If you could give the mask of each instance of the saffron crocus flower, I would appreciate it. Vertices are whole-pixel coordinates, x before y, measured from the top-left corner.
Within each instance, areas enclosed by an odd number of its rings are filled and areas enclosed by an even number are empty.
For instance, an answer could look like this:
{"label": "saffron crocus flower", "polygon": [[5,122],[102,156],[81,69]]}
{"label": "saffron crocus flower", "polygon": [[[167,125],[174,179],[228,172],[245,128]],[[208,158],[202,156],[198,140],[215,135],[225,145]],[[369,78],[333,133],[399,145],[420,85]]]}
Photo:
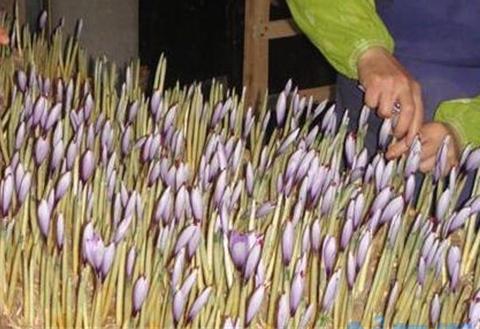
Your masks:
{"label": "saffron crocus flower", "polygon": [[298,136],[300,132],[300,130],[301,129],[297,128],[289,134],[283,141],[280,145],[277,150],[277,156],[278,156],[284,153],[291,144],[295,141]]}
{"label": "saffron crocus flower", "polygon": [[246,315],[246,325],[249,325],[253,319],[260,309],[262,304],[265,292],[265,286],[261,285],[253,292],[248,301],[248,303]]}
{"label": "saffron crocus flower", "polygon": [[7,215],[9,211],[12,199],[14,188],[14,180],[11,174],[5,178],[5,179],[0,182],[0,195],[1,209],[3,216]]}
{"label": "saffron crocus flower", "polygon": [[261,257],[261,252],[262,250],[260,241],[258,239],[250,250],[246,260],[243,273],[245,280],[247,280],[255,273]]}
{"label": "saffron crocus flower", "polygon": [[91,177],[95,170],[95,159],[92,150],[88,150],[83,153],[81,160],[80,169],[80,177],[84,183]]}
{"label": "saffron crocus flower", "polygon": [[69,188],[71,183],[71,178],[72,176],[70,171],[67,171],[60,177],[55,187],[55,201],[57,202],[65,195]]}
{"label": "saffron crocus flower", "polygon": [[470,152],[466,160],[465,165],[465,170],[468,172],[476,170],[480,167],[480,149],[473,150],[475,151]]}
{"label": "saffron crocus flower", "polygon": [[443,141],[441,146],[437,153],[435,165],[434,170],[434,181],[438,182],[437,181],[446,174],[447,169],[448,153],[448,149],[450,142],[450,137],[447,135]]}
{"label": "saffron crocus flower", "polygon": [[349,287],[349,289],[352,289],[354,285],[356,278],[357,273],[356,264],[355,258],[351,250],[348,252],[347,261],[346,273],[347,279],[347,283]]}
{"label": "saffron crocus flower", "polygon": [[313,250],[317,252],[320,250],[321,240],[321,226],[320,221],[321,220],[317,219],[312,223],[311,228],[311,242]]}
{"label": "saffron crocus flower", "polygon": [[57,216],[56,225],[56,243],[58,248],[61,249],[63,248],[64,242],[64,218],[62,214],[60,214]]}
{"label": "saffron crocus flower", "polygon": [[326,273],[326,274],[328,278],[331,274],[333,270],[335,264],[337,252],[337,243],[334,236],[327,235],[324,240],[322,248],[322,258]]}
{"label": "saffron crocus flower", "polygon": [[291,221],[287,221],[284,228],[282,238],[282,259],[284,264],[288,266],[291,260],[293,255],[293,251],[295,243],[295,229],[293,224]]}
{"label": "saffron crocus flower", "polygon": [[373,213],[377,211],[378,210],[383,210],[389,201],[391,196],[392,192],[391,188],[388,186],[381,190],[377,195],[374,200],[370,209],[370,212]]}
{"label": "saffron crocus flower", "polygon": [[249,242],[248,235],[239,233],[235,231],[231,231],[229,235],[229,249],[232,260],[237,269],[241,270],[244,266],[248,256],[249,248]]}
{"label": "saffron crocus flower", "polygon": [[398,196],[390,201],[382,212],[381,223],[385,223],[390,221],[393,217],[399,214],[403,211],[405,203],[402,196]]}
{"label": "saffron crocus flower", "polygon": [[212,291],[212,287],[207,287],[207,288],[203,290],[201,294],[196,298],[191,307],[188,313],[188,320],[191,321],[193,320],[205,305],[208,301],[209,298]]}
{"label": "saffron crocus flower", "polygon": [[169,185],[163,192],[160,198],[157,203],[155,208],[153,217],[155,221],[159,222],[161,220],[165,223],[169,223],[172,215],[173,207],[173,195],[171,191],[171,187]]}
{"label": "saffron crocus flower", "polygon": [[454,291],[456,290],[458,282],[459,276],[461,257],[461,253],[460,248],[456,246],[453,246],[449,248],[447,255],[447,267],[448,273],[450,280],[450,289]]}
{"label": "saffron crocus flower", "polygon": [[289,300],[288,296],[285,292],[280,298],[278,302],[276,321],[276,328],[281,329],[283,329],[287,327],[288,321],[290,317],[289,304]]}
{"label": "saffron crocus flower", "polygon": [[348,134],[346,139],[345,142],[345,158],[348,166],[352,168],[354,161],[356,153],[356,140],[353,134],[351,133],[349,134]]}
{"label": "saffron crocus flower", "polygon": [[357,271],[362,267],[364,263],[367,256],[368,251],[370,247],[372,236],[371,232],[367,230],[362,235],[360,239],[360,242],[357,251],[356,261]]}
{"label": "saffron crocus flower", "polygon": [[430,306],[429,316],[430,324],[433,328],[438,322],[440,317],[441,307],[440,297],[439,296],[437,292],[432,300]]}
{"label": "saffron crocus flower", "polygon": [[410,175],[408,178],[404,188],[404,192],[403,195],[406,203],[409,204],[412,200],[414,196],[415,190],[415,177],[414,175]]}
{"label": "saffron crocus flower", "polygon": [[468,218],[471,214],[471,208],[467,207],[466,207],[455,213],[453,214],[448,222],[449,223],[448,232],[449,234],[462,227]]}
{"label": "saffron crocus flower", "polygon": [[295,274],[292,280],[290,290],[290,304],[289,302],[290,310],[290,316],[294,316],[302,299],[304,291],[305,281],[305,276],[303,271],[300,272]]}
{"label": "saffron crocus flower", "polygon": [[338,285],[340,277],[340,271],[336,271],[329,280],[323,297],[322,304],[322,308],[326,313],[330,312],[333,306],[336,296],[338,288]]}
{"label": "saffron crocus flower", "polygon": [[175,246],[174,252],[177,253],[188,244],[190,240],[193,236],[194,235],[196,230],[198,230],[198,226],[194,224],[191,224],[182,230],[182,231],[178,237]]}
{"label": "saffron crocus flower", "polygon": [[37,211],[37,218],[41,234],[42,234],[45,239],[46,239],[48,235],[51,217],[51,209],[49,205],[46,200],[41,200],[38,206]]}
{"label": "saffron crocus flower", "polygon": [[380,129],[379,136],[379,147],[384,150],[385,150],[389,142],[389,137],[391,136],[392,130],[392,124],[391,119],[386,118],[383,122]]}
{"label": "saffron crocus flower", "polygon": [[343,251],[347,246],[353,234],[353,222],[352,218],[347,218],[347,219],[344,224],[341,236],[340,242],[340,246]]}
{"label": "saffron crocus flower", "polygon": [[115,248],[115,243],[111,242],[105,249],[102,261],[100,268],[100,274],[103,280],[105,279],[108,274],[110,270],[114,260],[116,247]]}
{"label": "saffron crocus flower", "polygon": [[35,161],[38,166],[41,165],[46,158],[48,154],[49,150],[49,143],[47,140],[40,137],[36,140],[35,147]]}
{"label": "saffron crocus flower", "polygon": [[149,288],[149,284],[148,281],[145,276],[141,275],[136,281],[133,288],[132,293],[132,307],[133,315],[136,316],[141,309],[142,306],[147,296]]}

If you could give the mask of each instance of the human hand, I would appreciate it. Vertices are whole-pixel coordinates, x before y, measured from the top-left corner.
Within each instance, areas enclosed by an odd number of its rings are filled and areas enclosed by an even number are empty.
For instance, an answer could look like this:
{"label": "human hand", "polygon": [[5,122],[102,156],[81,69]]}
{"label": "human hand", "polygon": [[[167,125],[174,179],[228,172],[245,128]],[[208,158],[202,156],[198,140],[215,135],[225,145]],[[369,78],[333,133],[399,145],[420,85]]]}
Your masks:
{"label": "human hand", "polygon": [[0,27],[0,45],[7,45],[9,42],[9,38],[7,33],[6,30]]}
{"label": "human hand", "polygon": [[423,125],[420,131],[420,140],[422,144],[420,170],[423,172],[428,172],[434,168],[437,158],[437,154],[444,140],[448,136],[450,136],[450,140],[448,145],[447,160],[447,170],[457,164],[460,152],[459,144],[455,137],[454,133],[449,126],[439,122],[431,122]]}
{"label": "human hand", "polygon": [[364,52],[359,59],[358,64],[358,71],[360,83],[365,88],[365,104],[373,109],[377,108],[377,114],[383,118],[390,118],[393,114],[393,109],[398,106],[400,110],[398,120],[393,132],[398,141],[391,146],[390,158],[396,158],[408,151],[410,146],[421,127],[423,122],[423,105],[420,86],[399,62],[387,51],[380,47],[373,47]]}

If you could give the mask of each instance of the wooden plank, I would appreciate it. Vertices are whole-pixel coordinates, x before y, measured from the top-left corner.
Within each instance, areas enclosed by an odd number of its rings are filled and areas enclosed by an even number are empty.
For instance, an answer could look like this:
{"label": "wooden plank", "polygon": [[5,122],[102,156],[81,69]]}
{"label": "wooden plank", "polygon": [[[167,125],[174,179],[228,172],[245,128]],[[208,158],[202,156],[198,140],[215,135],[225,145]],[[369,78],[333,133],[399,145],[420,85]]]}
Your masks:
{"label": "wooden plank", "polygon": [[335,86],[333,85],[327,85],[325,86],[318,87],[312,88],[299,90],[299,95],[303,96],[308,97],[312,96],[314,101],[320,102],[323,101],[327,99],[329,100],[333,100],[335,96]]}
{"label": "wooden plank", "polygon": [[245,17],[244,40],[243,82],[246,89],[246,106],[255,106],[260,98],[268,87],[268,58],[269,54],[268,43],[268,39],[261,37],[257,30],[258,26],[265,26],[269,21],[270,0],[245,0]]}
{"label": "wooden plank", "polygon": [[292,19],[282,19],[278,20],[270,21],[264,28],[263,36],[269,39],[274,39],[291,37],[296,36],[302,34],[298,27],[297,27]]}

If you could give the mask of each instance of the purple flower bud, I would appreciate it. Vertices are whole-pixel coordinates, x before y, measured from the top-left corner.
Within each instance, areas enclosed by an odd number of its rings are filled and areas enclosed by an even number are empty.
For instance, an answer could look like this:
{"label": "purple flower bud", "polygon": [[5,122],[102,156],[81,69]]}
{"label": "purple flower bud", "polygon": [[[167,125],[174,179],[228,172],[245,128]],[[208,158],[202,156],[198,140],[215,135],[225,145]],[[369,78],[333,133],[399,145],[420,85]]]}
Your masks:
{"label": "purple flower bud", "polygon": [[175,217],[178,222],[184,216],[186,209],[186,205],[188,205],[189,199],[189,195],[187,191],[185,186],[184,187],[183,185],[177,193],[175,200]]}
{"label": "purple flower bud", "polygon": [[[11,174],[9,174],[5,179],[5,180],[0,183],[0,194],[1,200],[0,198],[2,214],[5,216],[8,213],[12,199],[14,188],[14,180]],[[23,200],[20,201],[23,203]]]}
{"label": "purple flower bud", "polygon": [[356,279],[357,272],[356,271],[356,265],[355,258],[352,252],[350,251],[348,253],[346,273],[347,271],[347,281],[349,288],[349,289],[353,289],[354,284]]}
{"label": "purple flower bud", "polygon": [[44,30],[46,26],[47,22],[47,11],[45,10],[43,10],[40,15],[38,21],[38,27],[40,31]]}
{"label": "purple flower bud", "polygon": [[208,301],[209,297],[211,293],[212,289],[211,287],[207,287],[197,298],[193,303],[188,313],[188,321],[192,321],[201,310]]}
{"label": "purple flower bud", "polygon": [[398,196],[390,201],[385,208],[382,213],[381,219],[380,222],[383,223],[389,222],[393,217],[399,214],[401,214],[404,208],[404,201],[402,196]]}
{"label": "purple flower bud", "polygon": [[391,222],[390,225],[388,233],[388,240],[390,244],[391,247],[393,248],[395,244],[397,238],[401,223],[401,217],[399,213],[398,215],[394,216],[394,217]]}
{"label": "purple flower bud", "polygon": [[448,233],[451,233],[458,229],[462,227],[470,215],[471,213],[471,208],[467,207],[461,209],[458,213],[454,213],[449,221],[447,221],[451,224],[449,224]]}
{"label": "purple flower bud", "polygon": [[301,129],[297,128],[295,130],[288,135],[280,145],[278,149],[277,150],[277,155],[280,155],[284,153],[291,144],[295,141],[299,134],[300,130]]}
{"label": "purple flower bud", "polygon": [[448,149],[450,142],[450,136],[447,135],[443,141],[441,146],[437,153],[435,165],[434,170],[434,181],[436,182],[442,177],[446,174],[447,168],[448,153]]}
{"label": "purple flower bud", "polygon": [[345,222],[344,226],[343,227],[342,233],[341,235],[340,246],[342,250],[345,250],[353,234],[353,220],[350,218],[348,218]]}
{"label": "purple flower bud", "polygon": [[37,218],[40,230],[45,239],[47,238],[49,230],[50,219],[51,215],[51,210],[46,200],[41,200],[37,209]]}
{"label": "purple flower bud", "polygon": [[110,270],[114,260],[115,254],[115,243],[111,242],[105,249],[105,250],[102,261],[100,270],[101,272],[102,278],[105,279]]}
{"label": "purple flower bud", "polygon": [[425,259],[422,257],[420,257],[419,264],[418,263],[417,277],[418,283],[422,286],[424,285],[426,274],[426,266]]}
{"label": "purple flower bud", "polygon": [[340,273],[341,272],[337,271],[332,276],[328,282],[323,298],[322,304],[322,308],[326,313],[330,312],[334,303],[336,297],[338,285],[340,277]]}
{"label": "purple flower bud", "polygon": [[388,118],[384,120],[382,125],[381,126],[379,134],[379,140],[378,144],[381,149],[385,150],[389,141],[389,137],[391,136],[392,132],[392,124],[391,120]]}
{"label": "purple flower bud", "polygon": [[447,256],[447,268],[450,280],[450,289],[455,290],[458,282],[461,258],[461,252],[459,247],[455,246],[451,246],[448,251]]}
{"label": "purple flower bud", "polygon": [[197,271],[195,268],[187,277],[184,281],[179,290],[185,295],[183,296],[188,296],[192,288],[196,282],[197,276]]}
{"label": "purple flower bud", "polygon": [[470,172],[476,170],[480,167],[480,148],[476,149],[469,154],[465,164],[465,168],[467,172]]}
{"label": "purple flower bud", "polygon": [[132,216],[129,216],[120,221],[115,232],[114,239],[115,243],[118,243],[124,238],[128,231],[128,229],[132,220]]}
{"label": "purple flower bud", "polygon": [[147,296],[149,288],[149,284],[147,279],[142,274],[136,281],[133,288],[132,305],[133,313],[134,317],[140,310]]}
{"label": "purple flower bud", "polygon": [[349,134],[348,134],[346,139],[345,142],[345,158],[347,163],[349,167],[352,167],[355,158],[356,152],[356,141],[355,136],[351,133]]}
{"label": "purple flower bud", "polygon": [[358,227],[361,221],[362,217],[362,215],[365,203],[365,199],[363,193],[359,193],[355,200],[353,211],[353,225],[355,228]]}
{"label": "purple flower bud", "polygon": [[335,264],[337,251],[337,244],[335,238],[335,237],[327,235],[324,240],[322,250],[322,258],[326,273],[326,274],[328,278],[331,274],[333,270]]}
{"label": "purple flower bud", "polygon": [[203,201],[201,193],[199,188],[196,187],[191,190],[190,195],[190,202],[194,218],[199,221],[202,219],[203,215]]}
{"label": "purple flower bud", "polygon": [[92,151],[88,150],[83,153],[81,160],[80,171],[80,177],[84,183],[91,177],[95,170],[95,159]]}
{"label": "purple flower bud", "polygon": [[251,249],[246,260],[243,276],[244,276],[245,280],[247,280],[254,274],[256,270],[261,257],[261,245],[259,241],[257,241],[253,247]]}
{"label": "purple flower bud", "polygon": [[405,201],[407,204],[411,202],[413,198],[415,190],[415,177],[414,175],[410,175],[407,180],[406,184],[404,188],[404,192],[403,194]]}
{"label": "purple flower bud", "polygon": [[321,220],[317,219],[312,223],[311,230],[311,241],[313,250],[317,252],[320,250],[321,238],[321,228],[320,221]]}
{"label": "purple flower bud", "polygon": [[62,214],[59,214],[57,218],[56,225],[56,243],[58,248],[61,249],[63,248],[64,240],[64,218]]}
{"label": "purple flower bud", "polygon": [[282,237],[282,260],[284,264],[288,266],[290,262],[293,255],[293,251],[295,243],[295,229],[293,224],[291,221],[287,221],[286,225],[285,225]]}
{"label": "purple flower bud", "polygon": [[37,100],[34,106],[33,113],[33,125],[36,126],[40,121],[47,109],[47,100],[44,96],[40,96]]}
{"label": "purple flower bud", "polygon": [[237,269],[242,269],[246,262],[248,255],[249,248],[248,241],[248,237],[246,234],[242,234],[235,231],[231,231],[229,238],[229,249],[232,260]]}
{"label": "purple flower bud", "polygon": [[55,201],[57,201],[61,199],[65,194],[70,186],[72,176],[70,171],[67,171],[60,177],[56,185],[55,190]]}
{"label": "purple flower bud", "polygon": [[404,173],[405,177],[407,177],[415,173],[418,169],[420,162],[420,149],[421,147],[419,143],[420,143],[417,138],[412,145],[406,161]]}
{"label": "purple flower bud", "polygon": [[364,178],[363,180],[365,184],[370,183],[372,178],[374,174],[374,166],[373,168],[372,164],[368,164],[365,171]]}
{"label": "purple flower bud", "polygon": [[361,129],[365,128],[368,121],[369,116],[371,111],[370,110],[367,106],[363,106],[361,112],[359,119],[358,125],[359,129]]}
{"label": "purple flower bud", "polygon": [[[85,258],[96,271],[100,270],[103,259],[105,249],[104,244],[100,236],[97,232],[93,231],[90,236],[86,236],[86,232],[84,230],[84,244]],[[85,230],[88,228],[86,226]]]}
{"label": "purple flower bud", "polygon": [[367,256],[370,246],[372,237],[372,233],[371,232],[367,230],[362,235],[360,239],[360,242],[358,246],[356,258],[356,263],[357,269],[360,269],[363,265]]}
{"label": "purple flower bud", "polygon": [[192,225],[187,226],[180,234],[178,237],[175,247],[175,254],[176,254],[183,248],[187,245],[189,241],[193,236],[198,228],[196,225],[190,224]]}
{"label": "purple flower bud", "polygon": [[288,295],[283,293],[279,300],[277,310],[276,324],[276,328],[281,329],[282,329],[286,328],[288,321],[290,317],[289,308],[289,302]]}
{"label": "purple flower bud", "polygon": [[36,140],[35,147],[35,161],[37,165],[41,165],[46,158],[48,154],[49,150],[49,144],[47,140],[40,137]]}
{"label": "purple flower bud", "polygon": [[19,125],[16,133],[15,142],[15,149],[18,150],[20,149],[23,144],[25,140],[26,134],[26,126],[24,122],[22,121]]}
{"label": "purple flower bud", "polygon": [[276,117],[277,125],[281,127],[282,127],[285,121],[287,105],[287,100],[285,92],[281,92],[277,100],[276,107]]}
{"label": "purple flower bud", "polygon": [[246,319],[246,325],[248,326],[251,322],[260,309],[261,308],[265,292],[265,287],[262,285],[259,287],[254,291],[249,299],[247,308]]}
{"label": "purple flower bud", "polygon": [[18,70],[17,73],[17,84],[20,91],[24,93],[26,91],[27,87],[27,78],[26,73],[22,70]]}
{"label": "purple flower bud", "polygon": [[268,215],[276,208],[276,205],[275,205],[270,202],[265,202],[256,209],[255,216],[258,219]]}
{"label": "purple flower bud", "polygon": [[192,258],[196,251],[197,251],[201,238],[201,230],[199,226],[196,226],[196,228],[192,235],[191,239],[188,242],[187,248],[189,257]]}
{"label": "purple flower bud", "polygon": [[324,194],[321,206],[320,213],[324,216],[328,215],[332,209],[335,198],[336,192],[336,186],[332,183],[326,190],[325,194]]}
{"label": "purple flower bud", "polygon": [[158,221],[163,220],[164,223],[168,223],[170,220],[172,214],[173,206],[173,196],[170,187],[167,187],[162,194],[162,195],[158,201],[154,212],[154,220],[158,222]]}
{"label": "purple flower bud", "polygon": [[431,302],[430,307],[429,316],[430,324],[432,327],[436,324],[438,323],[440,317],[441,307],[440,297],[439,296],[437,292]]}
{"label": "purple flower bud", "polygon": [[291,283],[290,294],[290,316],[294,316],[303,296],[304,289],[305,283],[305,277],[303,272],[298,272],[300,273],[295,274]]}
{"label": "purple flower bud", "polygon": [[249,161],[246,167],[245,181],[246,189],[246,190],[249,196],[251,196],[253,195],[254,185],[254,174],[252,165]]}
{"label": "purple flower bud", "polygon": [[175,323],[178,323],[182,317],[184,312],[185,307],[187,300],[187,296],[181,291],[183,290],[178,290],[175,294],[173,300],[173,316]]}
{"label": "purple flower bud", "polygon": [[136,257],[136,252],[134,247],[131,247],[127,256],[126,269],[126,274],[129,279],[132,277],[133,271],[134,266]]}
{"label": "purple flower bud", "polygon": [[49,130],[52,128],[55,123],[59,120],[61,113],[62,107],[62,103],[56,103],[50,111],[48,115],[47,119],[45,123],[44,129],[48,131]]}

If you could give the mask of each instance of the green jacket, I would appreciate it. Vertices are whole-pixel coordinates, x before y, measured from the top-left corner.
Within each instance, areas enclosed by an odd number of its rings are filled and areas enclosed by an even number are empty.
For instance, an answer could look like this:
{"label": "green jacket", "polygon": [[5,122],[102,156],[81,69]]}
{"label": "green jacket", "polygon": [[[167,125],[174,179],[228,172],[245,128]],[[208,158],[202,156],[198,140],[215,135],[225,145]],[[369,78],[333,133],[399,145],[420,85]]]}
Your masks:
{"label": "green jacket", "polygon": [[[375,11],[375,0],[366,0],[362,1],[354,0],[287,0],[290,9],[297,24],[314,44],[325,56],[337,71],[353,79],[357,79],[357,62],[360,55],[368,48],[374,46],[381,46],[393,53],[394,41],[384,24]],[[456,130],[462,144],[470,143],[476,146],[480,146],[480,96],[472,99],[464,99],[452,100],[441,103],[436,112],[435,117],[436,121],[447,123]]]}

